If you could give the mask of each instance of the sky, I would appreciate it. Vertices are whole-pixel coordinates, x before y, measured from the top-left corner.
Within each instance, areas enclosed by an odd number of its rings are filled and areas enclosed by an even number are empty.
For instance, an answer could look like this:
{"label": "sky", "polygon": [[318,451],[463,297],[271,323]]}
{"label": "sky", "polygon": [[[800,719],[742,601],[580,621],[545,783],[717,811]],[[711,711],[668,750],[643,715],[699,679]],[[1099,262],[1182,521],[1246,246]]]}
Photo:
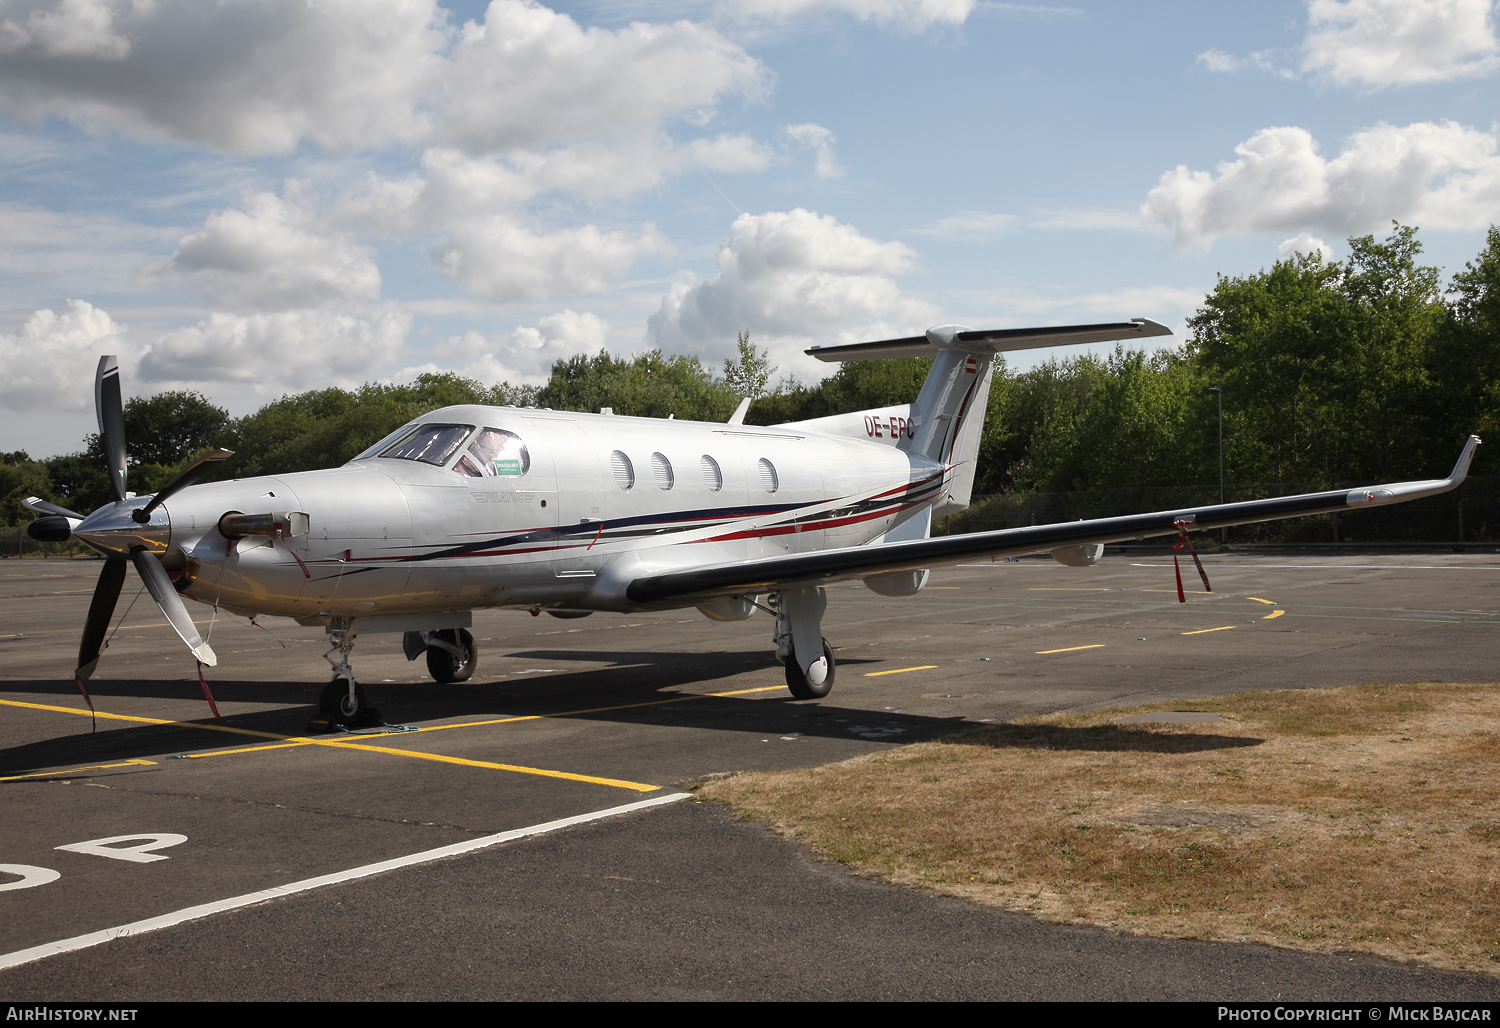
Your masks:
{"label": "sky", "polygon": [[[74,452],[94,428],[92,381],[99,354],[118,354],[128,395],[194,389],[238,416],[284,394],[451,370],[484,382],[543,383],[554,360],[592,352],[695,354],[717,368],[746,330],[784,375],[811,382],[832,370],[802,353],[810,345],[914,335],[935,324],[1012,328],[1150,317],[1174,328],[1173,346],[1218,276],[1252,275],[1295,251],[1345,257],[1349,236],[1389,234],[1392,221],[1418,227],[1427,260],[1450,276],[1478,254],[1500,213],[1500,45],[1494,0],[1264,0],[1258,4],[1142,2],[1001,3],[990,0],[786,0],[538,3],[372,0],[0,0],[0,451]],[[1050,354],[1032,350],[1011,363],[1024,368]]]}

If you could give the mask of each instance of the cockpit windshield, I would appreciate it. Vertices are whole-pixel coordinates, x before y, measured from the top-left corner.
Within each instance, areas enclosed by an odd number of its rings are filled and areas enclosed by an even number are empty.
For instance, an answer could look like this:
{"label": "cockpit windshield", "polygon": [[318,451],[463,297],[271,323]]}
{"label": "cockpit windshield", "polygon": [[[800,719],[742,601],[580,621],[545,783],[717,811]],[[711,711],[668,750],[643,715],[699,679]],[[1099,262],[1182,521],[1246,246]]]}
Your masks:
{"label": "cockpit windshield", "polygon": [[440,466],[444,464],[472,430],[473,426],[448,424],[423,424],[415,427],[396,442],[377,455],[382,458],[413,460]]}
{"label": "cockpit windshield", "polygon": [[529,471],[530,465],[529,451],[521,438],[512,432],[491,428],[484,428],[468,448],[468,453],[455,464],[454,471],[472,477],[522,477]]}

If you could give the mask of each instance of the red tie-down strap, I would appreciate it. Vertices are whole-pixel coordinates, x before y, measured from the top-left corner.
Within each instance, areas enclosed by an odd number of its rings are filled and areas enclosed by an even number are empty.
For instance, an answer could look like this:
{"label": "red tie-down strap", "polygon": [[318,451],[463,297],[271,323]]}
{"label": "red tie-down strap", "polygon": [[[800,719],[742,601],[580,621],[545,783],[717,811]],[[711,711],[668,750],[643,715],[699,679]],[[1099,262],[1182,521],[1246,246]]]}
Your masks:
{"label": "red tie-down strap", "polygon": [[1194,516],[1176,519],[1173,523],[1179,534],[1179,539],[1170,546],[1173,556],[1177,590],[1180,602],[1186,603],[1181,577],[1177,554],[1186,548],[1191,555],[1207,593],[1212,591],[1205,570],[1188,536],[1188,529],[1195,521]]}
{"label": "red tie-down strap", "polygon": [[203,673],[203,664],[200,660],[197,665],[200,687],[210,707],[212,714],[216,719],[221,718],[221,716]]}
{"label": "red tie-down strap", "polygon": [[82,695],[90,709],[91,713],[91,732],[95,731],[97,727],[97,719],[96,712],[89,693],[81,676],[75,675],[74,683],[76,688]]}

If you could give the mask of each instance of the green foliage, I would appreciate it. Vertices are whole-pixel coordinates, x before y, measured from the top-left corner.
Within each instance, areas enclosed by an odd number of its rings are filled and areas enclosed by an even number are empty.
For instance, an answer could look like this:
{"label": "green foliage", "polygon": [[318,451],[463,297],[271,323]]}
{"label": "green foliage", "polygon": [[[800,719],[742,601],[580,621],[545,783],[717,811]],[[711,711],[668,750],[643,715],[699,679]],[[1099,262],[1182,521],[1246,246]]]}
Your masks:
{"label": "green foliage", "polygon": [[[123,411],[124,428],[127,441],[127,466],[150,465],[174,466],[186,462],[205,450],[213,448],[228,426],[230,419],[227,411],[214,405],[197,392],[168,392],[146,398],[134,397],[125,403]],[[89,435],[85,455],[101,466],[103,461],[102,445],[97,435]]]}
{"label": "green foliage", "polygon": [[[1432,344],[1445,314],[1437,288],[1438,271],[1415,263],[1421,249],[1412,229],[1399,226],[1383,244],[1368,236],[1349,240],[1352,253],[1347,263],[1324,262],[1319,254],[1296,255],[1255,276],[1221,279],[1190,324],[1193,334],[1186,352],[1210,383],[1224,386],[1226,454],[1230,477],[1245,481],[1305,482],[1391,478],[1428,473],[1433,455],[1427,432],[1430,385],[1427,373]],[[1442,453],[1454,449],[1459,440],[1431,440]]]}
{"label": "green foliage", "polygon": [[767,383],[777,368],[770,365],[768,352],[751,345],[749,332],[741,332],[737,338],[738,360],[728,358],[724,362],[724,383],[741,397],[757,398],[765,394]]}
{"label": "green foliage", "polygon": [[666,356],[656,349],[628,358],[617,358],[603,351],[592,357],[581,355],[555,363],[550,381],[535,395],[535,405],[553,409],[596,413],[607,406],[619,415],[719,422],[726,421],[738,404],[741,397],[728,382],[714,377],[695,356]]}

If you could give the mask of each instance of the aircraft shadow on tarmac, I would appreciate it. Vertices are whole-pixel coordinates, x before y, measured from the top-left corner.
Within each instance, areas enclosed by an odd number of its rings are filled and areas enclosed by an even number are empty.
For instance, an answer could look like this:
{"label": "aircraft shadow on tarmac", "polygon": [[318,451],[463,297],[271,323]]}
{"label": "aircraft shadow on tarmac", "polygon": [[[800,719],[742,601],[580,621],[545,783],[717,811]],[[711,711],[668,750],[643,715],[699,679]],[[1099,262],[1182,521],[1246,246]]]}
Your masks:
{"label": "aircraft shadow on tarmac", "polygon": [[[1091,728],[978,724],[960,716],[938,717],[837,705],[837,690],[830,699],[813,703],[762,692],[758,697],[693,695],[687,688],[713,682],[746,689],[775,684],[783,669],[764,650],[714,653],[596,652],[529,650],[506,656],[551,663],[615,661],[615,667],[446,685],[430,683],[365,683],[372,702],[392,724],[542,715],[565,720],[839,739],[858,739],[896,744],[928,740],[980,728],[971,741],[987,745],[1066,750],[1155,750],[1169,753],[1258,745],[1263,740],[1198,734],[1155,733],[1104,726]],[[0,775],[23,774],[34,769],[209,750],[254,743],[254,736],[224,734],[224,728],[295,737],[305,736],[316,692],[293,682],[214,681],[213,691],[220,702],[286,703],[267,710],[210,719],[196,681],[135,680],[99,682],[95,704],[108,711],[113,696],[181,698],[181,710],[154,710],[155,717],[179,717],[177,724],[124,726],[107,719],[95,733],[81,716],[59,727],[66,735],[0,749]],[[0,690],[57,697],[58,704],[81,710],[84,704],[68,682],[33,681],[4,683]],[[766,674],[732,683],[725,677],[760,670]],[[420,733],[399,736],[403,744],[420,748]],[[840,668],[879,662],[848,659]]]}

